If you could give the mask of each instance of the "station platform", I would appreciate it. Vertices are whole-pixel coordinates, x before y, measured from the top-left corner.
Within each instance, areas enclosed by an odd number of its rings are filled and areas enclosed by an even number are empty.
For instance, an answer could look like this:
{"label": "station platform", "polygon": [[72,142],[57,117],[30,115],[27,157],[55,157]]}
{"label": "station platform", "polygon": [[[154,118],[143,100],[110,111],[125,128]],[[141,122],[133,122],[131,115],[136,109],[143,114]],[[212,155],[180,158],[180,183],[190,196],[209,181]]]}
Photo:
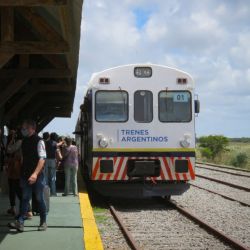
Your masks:
{"label": "station platform", "polygon": [[[78,174],[78,182],[79,196],[75,198],[72,194],[65,197],[59,192],[57,192],[57,197],[50,197],[50,208],[47,219],[48,228],[44,233],[37,230],[40,220],[40,216],[35,216],[30,220],[26,220],[24,226],[24,233],[19,233],[13,229],[9,229],[8,224],[10,222],[14,222],[14,218],[6,213],[9,206],[9,201],[6,189],[6,185],[0,185],[0,250],[42,250],[46,249],[61,250],[103,250],[103,246],[101,238],[95,219],[88,192],[82,177]],[[6,179],[2,175],[0,171],[0,180]]]}
{"label": "station platform", "polygon": [[19,249],[32,250],[48,249],[59,250],[69,250],[71,249],[80,250],[84,249],[83,233],[83,228],[81,212],[79,198],[70,195],[64,198],[60,192],[57,197],[50,197],[50,209],[47,220],[48,226],[47,230],[43,232],[36,231],[39,224],[40,216],[35,216],[30,220],[25,221],[24,233],[17,233],[16,230],[9,229],[7,225],[10,222],[14,221],[12,217],[5,213],[9,206],[8,196],[0,193],[0,250],[15,250]]}

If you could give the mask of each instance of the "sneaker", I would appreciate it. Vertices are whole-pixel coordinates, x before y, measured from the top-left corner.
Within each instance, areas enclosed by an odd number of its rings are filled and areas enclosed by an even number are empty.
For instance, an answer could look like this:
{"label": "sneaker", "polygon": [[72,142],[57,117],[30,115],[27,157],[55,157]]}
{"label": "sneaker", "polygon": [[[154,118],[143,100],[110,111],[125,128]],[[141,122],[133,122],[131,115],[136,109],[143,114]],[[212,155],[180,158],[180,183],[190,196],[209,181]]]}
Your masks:
{"label": "sneaker", "polygon": [[15,229],[19,232],[24,232],[24,224],[23,224],[18,221],[16,221],[12,223],[8,223],[9,228],[14,229]]}
{"label": "sneaker", "polygon": [[68,194],[63,193],[62,196],[67,196]]}
{"label": "sneaker", "polygon": [[42,222],[38,228],[38,231],[46,231],[47,227],[47,225],[45,222],[43,224]]}

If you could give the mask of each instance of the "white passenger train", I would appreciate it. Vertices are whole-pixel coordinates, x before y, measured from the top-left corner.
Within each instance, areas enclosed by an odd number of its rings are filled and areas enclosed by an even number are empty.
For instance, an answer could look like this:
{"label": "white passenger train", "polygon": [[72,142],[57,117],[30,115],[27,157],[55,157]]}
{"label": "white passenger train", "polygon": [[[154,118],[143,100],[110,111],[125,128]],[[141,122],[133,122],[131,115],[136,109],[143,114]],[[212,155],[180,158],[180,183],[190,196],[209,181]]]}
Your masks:
{"label": "white passenger train", "polygon": [[108,196],[136,197],[180,195],[189,188],[188,182],[195,179],[195,113],[199,113],[199,101],[195,100],[194,87],[194,81],[190,75],[180,70],[158,65],[147,64],[143,65],[127,65],[109,69],[93,75],[90,81],[87,93],[83,103],[76,127],[76,140],[81,152],[81,162],[83,173],[91,182],[96,190],[102,194]]}

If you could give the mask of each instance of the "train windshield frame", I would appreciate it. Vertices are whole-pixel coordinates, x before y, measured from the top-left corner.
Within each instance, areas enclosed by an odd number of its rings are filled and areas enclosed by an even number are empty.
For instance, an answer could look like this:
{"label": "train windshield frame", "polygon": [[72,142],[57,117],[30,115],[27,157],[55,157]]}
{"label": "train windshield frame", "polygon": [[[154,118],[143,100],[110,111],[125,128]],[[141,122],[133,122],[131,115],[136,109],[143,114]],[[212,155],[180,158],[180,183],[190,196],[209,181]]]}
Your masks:
{"label": "train windshield frame", "polygon": [[153,118],[153,94],[151,91],[147,90],[136,90],[134,94],[134,120],[139,123],[148,123],[152,122]]}
{"label": "train windshield frame", "polygon": [[158,108],[159,106],[158,113],[159,119],[161,122],[170,123],[187,123],[192,121],[192,96],[190,91],[187,91],[182,90],[178,91],[160,91],[158,95]]}
{"label": "train windshield frame", "polygon": [[95,120],[98,122],[124,122],[128,121],[129,115],[129,110],[128,106],[129,102],[129,96],[127,91],[121,90],[100,90],[95,93]]}

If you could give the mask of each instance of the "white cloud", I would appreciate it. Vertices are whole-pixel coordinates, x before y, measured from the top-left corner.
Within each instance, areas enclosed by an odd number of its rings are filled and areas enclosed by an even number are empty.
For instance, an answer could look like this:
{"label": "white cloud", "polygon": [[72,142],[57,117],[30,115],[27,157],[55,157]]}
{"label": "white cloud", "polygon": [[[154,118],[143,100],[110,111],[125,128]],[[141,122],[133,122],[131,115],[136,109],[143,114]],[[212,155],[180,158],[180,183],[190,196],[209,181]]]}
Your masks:
{"label": "white cloud", "polygon": [[226,15],[227,13],[227,9],[225,5],[224,4],[220,4],[215,10],[215,14],[222,17]]}
{"label": "white cloud", "polygon": [[249,44],[250,38],[250,30],[247,32],[243,32],[239,34],[238,35],[237,39],[237,43],[236,45],[230,48],[230,53],[231,59],[234,63],[235,65],[237,62],[238,67],[244,68],[249,67],[250,63],[250,48]]}
{"label": "white cloud", "polygon": [[162,39],[167,35],[167,26],[160,25],[158,24],[163,23],[159,20],[158,20],[156,15],[151,18],[150,19],[147,24],[145,30],[146,28],[146,34],[149,40],[149,41],[154,43],[158,42]]}
{"label": "white cloud", "polygon": [[[84,0],[84,19],[82,27],[82,33],[79,70],[78,71],[78,83],[73,117],[70,123],[74,126],[87,84],[92,73],[121,64],[140,62],[149,62],[163,64],[182,69],[193,75],[197,85],[197,92],[201,101],[201,113],[197,121],[197,128],[198,134],[221,133],[231,136],[249,136],[250,100],[250,30],[249,26],[250,20],[250,6],[246,0],[229,1],[205,0],[201,1],[197,0],[190,1],[172,0],[156,0],[152,1],[146,0],[126,0],[122,1],[110,0]],[[147,11],[149,15],[142,28],[137,28],[137,17],[134,12],[135,8]],[[50,125],[48,129],[61,125],[55,121]],[[68,127],[67,132],[73,129]],[[65,127],[60,127],[63,132]]]}

